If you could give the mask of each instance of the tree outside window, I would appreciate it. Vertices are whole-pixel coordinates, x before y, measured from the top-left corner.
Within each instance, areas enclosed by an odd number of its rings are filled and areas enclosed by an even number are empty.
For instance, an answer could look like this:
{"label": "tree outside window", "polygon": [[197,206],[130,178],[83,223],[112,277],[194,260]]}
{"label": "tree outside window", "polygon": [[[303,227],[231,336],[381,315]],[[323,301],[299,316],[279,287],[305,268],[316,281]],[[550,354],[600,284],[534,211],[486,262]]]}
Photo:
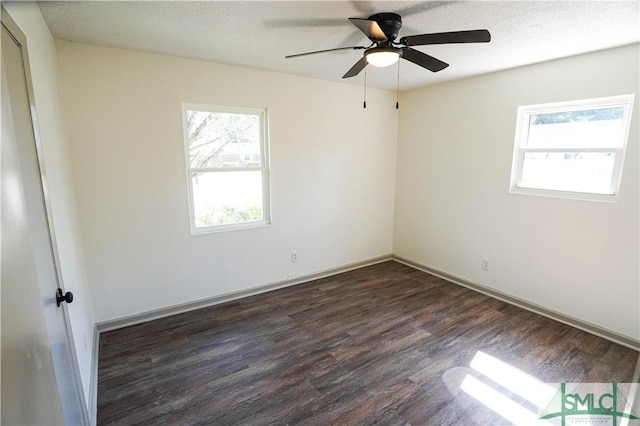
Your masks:
{"label": "tree outside window", "polygon": [[267,224],[269,219],[268,198],[268,172],[266,150],[266,111],[262,109],[255,109],[194,104],[183,104],[185,142],[189,180],[192,233],[197,233]]}

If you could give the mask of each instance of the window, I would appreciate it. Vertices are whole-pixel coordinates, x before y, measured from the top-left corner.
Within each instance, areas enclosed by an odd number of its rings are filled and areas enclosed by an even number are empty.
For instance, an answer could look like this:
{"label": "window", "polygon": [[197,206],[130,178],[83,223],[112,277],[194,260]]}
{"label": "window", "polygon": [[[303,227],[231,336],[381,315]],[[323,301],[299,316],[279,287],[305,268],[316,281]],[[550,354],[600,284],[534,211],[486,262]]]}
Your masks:
{"label": "window", "polygon": [[269,206],[269,177],[267,143],[267,114],[265,109],[244,108],[183,103],[184,134],[188,179],[192,234],[265,225],[270,223]]}
{"label": "window", "polygon": [[550,104],[519,107],[511,181],[511,192],[572,198],[615,201],[619,190],[625,149],[628,136],[634,95],[620,96]]}

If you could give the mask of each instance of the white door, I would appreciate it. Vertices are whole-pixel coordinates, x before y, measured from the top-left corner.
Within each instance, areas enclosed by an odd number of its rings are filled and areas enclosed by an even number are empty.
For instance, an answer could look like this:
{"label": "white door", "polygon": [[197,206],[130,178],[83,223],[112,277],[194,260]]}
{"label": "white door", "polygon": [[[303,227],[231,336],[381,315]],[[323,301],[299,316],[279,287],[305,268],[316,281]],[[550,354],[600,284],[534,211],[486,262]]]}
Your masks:
{"label": "white door", "polygon": [[59,283],[40,166],[36,145],[37,123],[29,94],[30,83],[25,72],[27,61],[24,35],[2,9],[1,114],[1,278],[1,423],[27,425],[88,424],[83,394],[80,390],[77,366],[74,361],[64,303],[57,307],[55,294]]}

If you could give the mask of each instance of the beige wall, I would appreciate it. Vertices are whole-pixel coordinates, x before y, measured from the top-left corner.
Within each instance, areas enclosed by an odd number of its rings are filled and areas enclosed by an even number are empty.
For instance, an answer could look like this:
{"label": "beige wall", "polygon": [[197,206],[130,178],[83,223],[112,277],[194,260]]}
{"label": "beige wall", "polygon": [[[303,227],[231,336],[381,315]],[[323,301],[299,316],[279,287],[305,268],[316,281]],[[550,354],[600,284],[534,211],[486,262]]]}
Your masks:
{"label": "beige wall", "polygon": [[[399,129],[394,244],[394,253],[413,261],[635,339],[640,339],[639,228],[639,151],[638,133],[639,48],[635,45],[526,67],[403,93]],[[517,106],[626,94],[636,95],[629,141],[618,204],[510,194],[509,189]],[[481,258],[490,258],[490,271],[481,270]]]}
{"label": "beige wall", "polygon": [[[402,110],[395,112],[392,92],[371,90],[367,110],[361,109],[361,88],[351,86],[210,63],[58,41],[58,47],[79,200],[81,226],[86,245],[97,319],[103,321],[284,280],[288,273],[308,274],[393,252],[397,255],[635,339],[639,338],[638,249],[638,121],[636,104],[619,203],[608,203],[557,199],[508,194],[517,106],[637,92],[638,46],[628,47],[541,64],[402,93]],[[183,101],[270,108],[273,223],[272,227],[194,237],[189,235],[180,105]],[[490,272],[480,270],[481,258],[491,259]],[[398,140],[397,183],[394,187],[396,133]],[[290,264],[290,251],[299,251],[301,262]]]}
{"label": "beige wall", "polygon": [[[366,110],[362,108],[362,87],[179,58],[59,41],[57,44],[79,206],[81,228],[87,250],[87,260],[97,321],[104,321],[286,280],[289,273],[304,275],[391,254],[397,125],[394,92],[369,89]],[[181,102],[192,102],[268,108],[270,123],[272,225],[268,227],[195,236],[190,236],[181,111]],[[300,261],[292,265],[290,252],[298,251]]]}

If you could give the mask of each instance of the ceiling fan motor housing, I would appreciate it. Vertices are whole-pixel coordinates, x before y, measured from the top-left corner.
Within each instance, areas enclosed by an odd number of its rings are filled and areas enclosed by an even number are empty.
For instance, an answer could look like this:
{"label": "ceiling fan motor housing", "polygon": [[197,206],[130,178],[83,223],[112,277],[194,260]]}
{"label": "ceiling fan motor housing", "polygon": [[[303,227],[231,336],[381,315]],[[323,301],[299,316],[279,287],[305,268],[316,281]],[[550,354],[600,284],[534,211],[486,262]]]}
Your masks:
{"label": "ceiling fan motor housing", "polygon": [[399,31],[402,25],[402,21],[401,16],[395,13],[377,13],[371,16],[367,19],[375,21],[386,36],[388,40],[392,41],[396,39],[399,33]]}

